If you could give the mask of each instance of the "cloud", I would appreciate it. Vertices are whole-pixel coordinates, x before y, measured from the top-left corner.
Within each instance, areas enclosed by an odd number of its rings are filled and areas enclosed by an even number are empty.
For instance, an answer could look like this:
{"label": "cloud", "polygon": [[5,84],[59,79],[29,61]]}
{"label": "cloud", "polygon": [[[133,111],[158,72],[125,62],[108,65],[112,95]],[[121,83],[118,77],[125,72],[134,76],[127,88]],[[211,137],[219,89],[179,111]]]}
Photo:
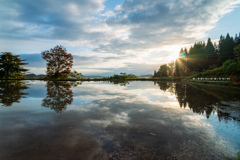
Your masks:
{"label": "cloud", "polygon": [[[148,73],[152,73],[154,69],[158,68],[159,64],[136,63],[124,61],[130,57],[124,56],[101,57],[99,56],[80,56],[74,55],[74,65],[72,69],[77,70],[85,75],[95,75],[106,76],[110,76],[114,74],[118,74],[121,72],[132,73],[138,75],[142,75]],[[123,62],[119,64],[121,65],[118,65],[118,61],[122,61]]]}
{"label": "cloud", "polygon": [[[195,114],[189,109],[180,109],[177,99],[168,99],[168,93],[161,91],[151,82],[134,82],[127,86],[111,85],[104,83],[89,83],[85,82],[81,85],[73,89],[74,100],[71,104],[66,106],[66,110],[62,114],[56,113],[52,110],[41,106],[42,99],[48,96],[40,93],[46,92],[46,88],[44,88],[45,82],[37,82],[37,84],[32,84],[28,90],[29,93],[35,93],[35,95],[21,101],[21,103],[16,103],[10,108],[5,108],[4,112],[0,112],[0,117],[4,120],[0,130],[0,137],[11,137],[9,138],[0,138],[0,146],[3,152],[2,157],[9,157],[8,152],[17,157],[24,160],[26,156],[35,159],[39,158],[38,155],[45,156],[45,159],[51,159],[52,154],[46,154],[46,152],[57,153],[59,157],[66,159],[70,157],[79,157],[83,159],[94,157],[104,157],[99,153],[111,153],[118,148],[133,152],[131,148],[141,145],[148,148],[147,153],[162,155],[174,155],[176,152],[182,155],[183,151],[179,148],[179,144],[193,143],[190,147],[186,148],[187,152],[196,152],[195,148],[200,151],[196,156],[200,155],[203,153],[208,156],[215,155],[228,155],[236,150],[234,146],[237,142],[227,145],[235,139],[228,140],[223,137],[219,142],[219,136],[215,136],[220,128],[224,136],[229,135],[229,128],[218,125],[214,128],[211,124],[218,122],[217,116],[213,116],[212,121],[208,121],[201,115]],[[136,149],[133,153],[142,153],[147,151]],[[237,133],[231,135],[239,136],[239,132],[235,129]],[[80,148],[82,152],[75,152]],[[222,159],[217,157],[211,156],[215,159]],[[158,103],[164,101],[164,105]],[[189,157],[189,154],[183,156]],[[60,150],[62,154],[58,154]],[[168,106],[169,102],[172,105]],[[150,100],[151,97],[155,98]]]}
{"label": "cloud", "polygon": [[[155,64],[139,63],[123,63],[123,65],[122,66],[110,67],[95,68],[91,68],[90,72],[83,67],[78,69],[80,70],[79,71],[83,73],[83,75],[92,75],[107,76],[111,76],[114,74],[120,74],[121,72],[125,72],[128,74],[134,74],[138,76],[148,74],[153,74],[153,71],[159,68],[159,64]],[[84,71],[86,72],[83,72]]]}
{"label": "cloud", "polygon": [[[132,66],[122,67],[121,66],[111,67],[112,66],[107,64],[109,63],[113,63],[116,61],[123,59],[127,59],[127,57],[125,56],[118,57],[118,56],[112,56],[107,57],[92,55],[73,55],[73,66],[72,70],[76,70],[84,74],[85,75],[93,74],[104,75],[110,76],[111,75],[116,71],[120,73],[122,69],[124,71],[130,70],[130,68],[134,69],[133,68]],[[36,53],[32,54],[20,54],[20,58],[23,60],[27,60],[25,62],[29,64],[22,66],[25,68],[30,69],[30,72],[37,74],[44,74],[46,70],[46,61],[42,59],[42,57],[41,53]],[[103,67],[99,67],[99,65],[101,66]],[[127,65],[122,65],[125,66]]]}
{"label": "cloud", "polygon": [[[143,0],[125,0],[123,4],[109,7],[105,5],[110,1],[100,0],[71,0],[67,1],[61,0],[37,0],[33,1],[23,0],[9,0],[0,2],[0,19],[2,23],[0,25],[0,50],[7,51],[25,53],[37,53],[54,46],[60,44],[64,46],[74,55],[79,55],[74,57],[74,61],[75,69],[83,70],[96,73],[102,69],[105,74],[109,69],[111,73],[118,68],[124,69],[124,71],[136,71],[131,68],[132,64],[140,64],[139,67],[143,64],[147,67],[170,62],[169,55],[178,52],[180,48],[200,40],[205,40],[209,31],[215,27],[217,23],[225,14],[230,12],[240,4],[240,0],[217,0],[187,0],[183,1],[175,0],[164,1],[156,0],[149,1]],[[35,66],[45,67],[40,62],[34,61],[35,64],[29,64],[35,71],[39,69]],[[155,55],[155,57],[150,56]]]}
{"label": "cloud", "polygon": [[96,1],[98,0],[84,0],[80,1],[72,0],[68,1],[60,0],[55,0],[51,1],[45,0],[38,0],[30,2],[27,0],[22,0],[21,2],[17,0],[8,0],[10,1],[1,2],[1,9],[3,13],[1,17],[1,21],[4,22],[1,26],[1,35],[7,38],[41,38],[45,39],[49,38],[54,39],[61,39],[65,40],[83,38],[86,36],[90,36],[85,30],[86,26],[93,17],[93,15],[103,10],[104,6],[103,4],[104,0]]}
{"label": "cloud", "polygon": [[[116,27],[120,26],[130,28],[126,31],[129,32],[128,39],[124,40],[120,39],[112,39],[108,45],[100,45],[95,51],[106,53],[111,51],[117,54],[127,53],[127,51],[132,50],[132,51],[141,50],[145,55],[148,49],[157,48],[161,48],[162,45],[187,44],[192,43],[207,36],[205,33],[213,28],[221,17],[225,14],[232,11],[240,2],[239,0],[235,0],[227,1],[221,0],[217,2],[213,0],[208,1],[204,0],[197,0],[177,1],[179,0],[161,1],[127,0],[121,5],[116,7],[116,12],[119,14],[114,17],[109,18],[106,22],[109,26]],[[120,52],[119,49],[123,49]]]}

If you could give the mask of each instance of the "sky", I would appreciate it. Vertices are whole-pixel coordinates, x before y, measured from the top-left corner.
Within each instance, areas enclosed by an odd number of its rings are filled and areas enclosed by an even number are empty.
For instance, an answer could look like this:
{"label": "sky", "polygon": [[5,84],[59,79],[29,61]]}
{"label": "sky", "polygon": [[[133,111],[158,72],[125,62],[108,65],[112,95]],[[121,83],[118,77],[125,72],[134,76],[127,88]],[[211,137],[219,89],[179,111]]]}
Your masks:
{"label": "sky", "polygon": [[41,57],[41,52],[49,50],[57,45],[63,45],[67,50],[67,52],[72,54],[74,59],[73,70],[80,72],[84,75],[93,75],[108,76],[122,72],[131,73],[138,75],[153,74],[154,70],[157,70],[161,64],[167,63],[177,58],[181,47],[189,47],[196,42],[205,40],[209,37],[214,41],[218,40],[221,34],[225,36],[228,32],[233,37],[240,32],[240,23],[239,19],[240,11],[240,0],[151,0],[149,1],[143,0],[43,0],[0,0],[0,52],[11,52],[27,60],[28,65],[23,67],[30,69],[29,72],[37,74],[45,74],[46,70],[46,63]]}

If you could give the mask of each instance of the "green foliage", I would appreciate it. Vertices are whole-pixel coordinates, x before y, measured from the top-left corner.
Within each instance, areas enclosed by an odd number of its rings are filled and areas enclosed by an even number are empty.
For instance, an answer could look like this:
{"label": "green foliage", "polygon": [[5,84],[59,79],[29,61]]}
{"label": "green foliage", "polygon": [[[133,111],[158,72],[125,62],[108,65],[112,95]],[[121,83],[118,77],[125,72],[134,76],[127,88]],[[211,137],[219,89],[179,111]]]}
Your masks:
{"label": "green foliage", "polygon": [[205,48],[207,56],[208,57],[209,57],[215,52],[215,48],[213,44],[214,43],[212,43],[210,38],[208,38],[207,44]]}
{"label": "green foliage", "polygon": [[25,72],[29,70],[27,70],[20,66],[25,65],[28,63],[24,63],[22,62],[26,60],[20,60],[19,56],[15,56],[10,52],[3,52],[1,56],[0,57],[0,78],[3,79],[18,79],[22,78]]}
{"label": "green foliage", "polygon": [[240,44],[234,48],[234,54],[239,57],[240,55]]}
{"label": "green foliage", "polygon": [[129,79],[136,79],[137,78],[136,75],[132,74],[126,74],[125,72],[121,72],[120,75],[114,74],[114,75],[109,77],[109,79],[116,79],[120,80]]}
{"label": "green foliage", "polygon": [[48,78],[58,79],[59,78],[67,78],[71,71],[70,69],[72,68],[73,62],[73,58],[71,54],[69,53],[67,53],[66,49],[62,46],[57,46],[49,50],[42,52],[42,58],[47,61],[47,74]]}
{"label": "green foliage", "polygon": [[233,59],[230,59],[225,62],[224,62],[222,66],[211,70],[208,70],[200,74],[197,74],[197,78],[198,76],[203,77],[209,77],[214,76],[221,77],[238,76],[240,75],[240,57],[238,58],[236,58],[232,60]]}
{"label": "green foliage", "polygon": [[168,67],[165,63],[164,65],[161,65],[159,71],[158,70],[159,76],[160,77],[167,77],[168,75]]}
{"label": "green foliage", "polygon": [[189,53],[186,57],[184,61],[185,66],[190,70],[188,71],[195,71],[199,72],[208,69],[210,66],[218,63],[218,56],[216,53],[217,47],[213,47],[215,46],[213,45],[210,38],[208,38],[207,44],[206,46],[204,42],[199,42],[194,44],[194,46],[189,49]]}
{"label": "green foliage", "polygon": [[218,67],[216,64],[214,64],[209,67],[210,70],[214,69]]}
{"label": "green foliage", "polygon": [[172,77],[173,76],[175,67],[174,66],[175,62],[173,61],[172,61],[166,65],[168,65],[168,77]]}
{"label": "green foliage", "polygon": [[219,57],[220,64],[223,64],[226,60],[231,59],[232,59],[236,56],[233,54],[233,50],[235,46],[235,43],[232,36],[231,38],[229,34],[228,35],[227,33],[226,38],[222,36],[220,37],[219,44],[219,49],[220,59]]}
{"label": "green foliage", "polygon": [[82,73],[80,73],[74,70],[75,71],[70,72],[69,76],[70,78],[74,78],[78,79],[83,76]]}
{"label": "green foliage", "polygon": [[173,76],[175,67],[175,62],[173,61],[171,62],[170,63],[161,65],[158,71],[156,72],[155,70],[154,75],[153,77],[169,77]]}
{"label": "green foliage", "polygon": [[[203,42],[194,43],[194,45],[190,47],[189,51],[185,48],[180,50],[179,54],[180,56],[183,52],[187,55],[183,57],[181,56],[175,61],[174,66],[168,74],[167,77],[171,76],[170,74],[172,70],[174,76],[177,77],[187,76],[197,72],[204,72],[203,75],[209,75],[210,73],[216,75],[225,75],[226,76],[239,74],[239,68],[240,68],[238,60],[230,61],[226,60],[237,58],[235,57],[240,56],[240,35],[239,38],[236,34],[235,40],[227,33],[226,38],[221,35],[218,46],[215,42],[214,45],[209,37],[207,43]],[[154,77],[162,77],[166,76],[166,68],[162,65],[158,71],[159,72],[154,72]],[[223,65],[223,66],[215,70],[216,67]],[[227,62],[224,64],[225,60]]]}

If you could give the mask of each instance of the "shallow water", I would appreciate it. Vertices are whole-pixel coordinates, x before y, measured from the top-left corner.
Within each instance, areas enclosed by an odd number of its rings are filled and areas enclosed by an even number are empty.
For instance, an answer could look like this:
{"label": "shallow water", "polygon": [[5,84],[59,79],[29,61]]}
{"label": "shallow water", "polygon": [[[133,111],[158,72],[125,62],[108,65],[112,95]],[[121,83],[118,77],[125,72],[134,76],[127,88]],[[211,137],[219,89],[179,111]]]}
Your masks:
{"label": "shallow water", "polygon": [[0,99],[0,159],[6,160],[17,159],[59,159],[136,159],[223,159],[226,157],[234,157],[240,149],[240,111],[239,90],[230,88],[228,89],[220,87],[197,86],[181,83],[164,83],[147,81],[141,82],[133,82],[113,84],[108,82],[90,82],[76,83],[72,82],[14,81],[1,82]]}

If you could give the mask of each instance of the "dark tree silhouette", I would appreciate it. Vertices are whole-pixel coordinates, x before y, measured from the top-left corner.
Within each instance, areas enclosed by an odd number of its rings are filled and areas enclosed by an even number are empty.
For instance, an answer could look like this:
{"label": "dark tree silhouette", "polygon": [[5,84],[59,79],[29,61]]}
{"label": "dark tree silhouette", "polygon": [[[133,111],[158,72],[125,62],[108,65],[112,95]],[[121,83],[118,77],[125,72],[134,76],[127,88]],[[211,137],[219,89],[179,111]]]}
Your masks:
{"label": "dark tree silhouette", "polygon": [[168,77],[173,76],[175,67],[174,65],[175,65],[174,61],[170,62],[171,63],[161,65],[158,71],[156,71],[158,72],[154,71],[154,77]]}
{"label": "dark tree silhouette", "polygon": [[58,78],[67,78],[71,71],[71,70],[73,63],[73,58],[71,54],[69,52],[68,54],[66,50],[63,46],[59,45],[61,46],[56,46],[55,48],[42,52],[42,58],[47,61],[47,72],[46,72],[48,77],[51,78],[57,79]]}
{"label": "dark tree silhouette", "polygon": [[232,36],[231,38],[229,34],[227,34],[225,39],[221,34],[221,36],[219,42],[219,49],[220,59],[219,59],[221,66],[226,60],[231,59],[232,59],[236,56],[233,54],[233,50],[235,46],[235,43]]}
{"label": "dark tree silhouette", "polygon": [[240,57],[240,44],[234,48],[234,54],[238,57]]}
{"label": "dark tree silhouette", "polygon": [[205,114],[208,119],[213,113],[217,113],[219,120],[230,120],[234,119],[235,120],[239,120],[239,118],[238,114],[232,115],[231,115],[227,112],[223,112],[222,107],[221,101],[227,100],[226,101],[232,100],[237,98],[235,97],[239,97],[239,89],[224,89],[217,87],[201,86],[197,86],[199,85],[193,86],[188,84],[180,83],[176,83],[175,86],[175,94],[181,108],[184,107],[188,107],[195,113],[201,114]]}
{"label": "dark tree silhouette", "polygon": [[52,81],[48,81],[46,85],[47,87],[47,96],[42,101],[42,106],[45,107],[49,108],[53,110],[58,113],[60,113],[64,110],[66,110],[66,106],[71,104],[73,100],[73,93],[71,89],[71,84],[67,82],[63,82],[55,81],[57,82]]}
{"label": "dark tree silhouette", "polygon": [[179,62],[178,58],[175,62],[175,67],[174,76],[179,77],[180,75],[180,69]]}
{"label": "dark tree silhouette", "polygon": [[23,77],[24,72],[28,71],[28,69],[24,69],[23,67],[20,66],[25,65],[29,63],[24,63],[22,62],[26,60],[22,60],[18,57],[20,56],[15,56],[10,52],[3,52],[1,56],[0,57],[0,78],[3,79],[18,79]]}
{"label": "dark tree silhouette", "polygon": [[207,44],[205,50],[206,48],[206,54],[207,58],[211,57],[212,53],[213,55],[215,51],[215,48],[213,44],[214,43],[212,43],[210,38],[208,38]]}
{"label": "dark tree silhouette", "polygon": [[159,71],[160,77],[167,77],[168,75],[168,67],[165,63],[164,65],[161,65]]}
{"label": "dark tree silhouette", "polygon": [[166,91],[171,87],[170,83],[166,82],[156,82],[162,91],[163,89],[164,93]]}
{"label": "dark tree silhouette", "polygon": [[[186,76],[194,74],[197,72],[201,72],[209,70],[212,70],[207,72],[211,73],[215,72],[215,73],[220,76],[223,72],[224,74],[225,75],[238,75],[239,69],[236,69],[240,67],[231,66],[232,68],[228,67],[223,71],[221,69],[217,69],[217,67],[223,65],[223,69],[226,61],[227,63],[235,61],[239,61],[240,51],[240,32],[238,37],[237,33],[234,40],[229,34],[226,35],[226,39],[225,37],[221,35],[219,42],[217,45],[215,41],[214,45],[209,37],[207,43],[200,41],[191,46],[189,50],[188,51],[186,47],[181,49],[179,53],[179,58],[175,61],[174,66],[175,67],[169,67],[172,65],[167,64],[168,68],[168,70],[170,70],[174,71],[173,74],[169,71],[167,77],[174,75],[176,77],[182,76]],[[161,69],[162,65],[158,71],[154,71],[154,77],[161,77],[161,74],[164,73]],[[214,72],[212,69],[215,69]],[[227,72],[228,74],[224,73]]]}
{"label": "dark tree silhouette", "polygon": [[13,105],[12,104],[16,102],[19,103],[21,98],[27,98],[23,96],[29,94],[27,93],[22,92],[26,89],[28,89],[27,85],[22,81],[18,81],[14,80],[15,81],[5,80],[4,80],[0,82],[0,103],[2,103],[2,106],[8,107]]}

